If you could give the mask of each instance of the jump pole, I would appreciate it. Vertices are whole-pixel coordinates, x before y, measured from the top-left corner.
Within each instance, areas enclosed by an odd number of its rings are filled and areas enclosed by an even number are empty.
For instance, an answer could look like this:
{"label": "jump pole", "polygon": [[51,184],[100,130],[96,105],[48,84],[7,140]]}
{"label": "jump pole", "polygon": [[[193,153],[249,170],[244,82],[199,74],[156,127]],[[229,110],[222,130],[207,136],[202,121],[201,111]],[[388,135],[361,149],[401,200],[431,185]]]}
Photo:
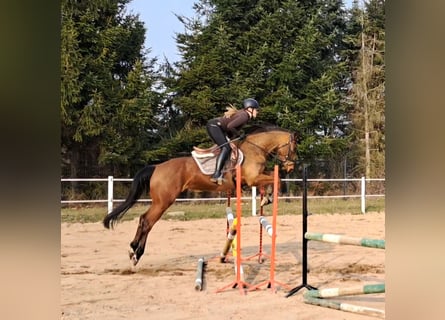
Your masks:
{"label": "jump pole", "polygon": [[279,187],[278,182],[279,178],[278,173],[278,165],[274,165],[274,173],[273,196],[273,208],[272,231],[272,236],[271,234],[272,242],[271,247],[270,268],[269,279],[252,287],[251,290],[254,290],[266,284],[268,288],[271,288],[271,290],[274,294],[276,291],[276,285],[279,285],[288,289],[291,288],[287,284],[279,282],[275,280],[275,264],[276,242],[276,223],[278,208],[278,189]]}
{"label": "jump pole", "polygon": [[385,240],[379,239],[360,238],[347,236],[343,235],[329,234],[306,232],[305,235],[305,239],[310,240],[317,241],[334,243],[338,244],[353,245],[372,248],[385,249]]}
{"label": "jump pole", "polygon": [[260,225],[264,228],[270,237],[274,236],[273,235],[273,227],[267,220],[264,216],[261,216],[259,219],[259,221]]}
{"label": "jump pole", "polygon": [[343,288],[329,288],[314,290],[307,291],[304,295],[304,297],[321,298],[327,298],[345,296],[355,295],[370,294],[381,293],[385,293],[385,283],[379,283],[377,284],[371,284],[360,286],[355,286]]}
{"label": "jump pole", "polygon": [[[227,220],[226,235],[229,231],[229,230],[231,223],[229,220],[229,209],[231,214],[231,192],[229,189],[227,192],[227,201],[226,214],[228,218]],[[232,215],[232,221],[233,219],[233,213]]]}
{"label": "jump pole", "polygon": [[230,194],[228,197],[226,211],[226,219],[227,225],[225,234],[227,238],[227,240],[223,250],[220,254],[220,255],[210,259],[211,261],[215,260],[219,260],[219,262],[224,263],[226,262],[226,256],[229,250],[236,233],[236,228],[235,230],[231,230],[232,225],[234,220],[234,218],[232,210],[230,206]]}
{"label": "jump pole", "polygon": [[309,297],[305,299],[305,303],[316,305],[318,306],[330,308],[343,311],[362,314],[366,315],[382,317],[383,319],[385,316],[384,310],[351,304],[338,301],[331,300],[327,300],[316,298]]}
{"label": "jump pole", "polygon": [[385,293],[385,284],[380,284],[367,285],[345,288],[329,288],[318,290],[312,290],[308,291],[303,295],[305,303],[311,304],[334,309],[349,312],[380,317],[384,318],[385,314],[384,310],[351,304],[341,302],[323,298],[326,298],[364,294]]}
{"label": "jump pole", "polygon": [[303,164],[303,188],[302,211],[302,283],[298,286],[289,291],[285,297],[289,297],[294,294],[298,292],[300,289],[305,288],[309,290],[316,290],[316,288],[312,286],[307,283],[307,275],[308,271],[307,264],[307,246],[308,240],[304,237],[307,232],[307,219],[308,215],[307,206],[307,164]]}
{"label": "jump pole", "polygon": [[228,227],[226,244],[225,245],[220,255],[220,260],[221,264],[226,262],[226,257],[236,235],[236,223],[237,219],[233,216],[232,210],[230,207],[226,207],[226,217]]}
{"label": "jump pole", "polygon": [[205,261],[204,262],[204,257],[203,257],[198,260],[197,270],[195,280],[195,290],[200,291],[202,290],[203,282],[203,276]]}
{"label": "jump pole", "polygon": [[[317,290],[312,290],[308,291],[303,295],[305,303],[331,308],[343,311],[351,312],[380,317],[385,317],[385,311],[380,309],[371,308],[363,306],[355,305],[332,300],[325,300],[322,298],[327,298],[354,295],[378,293],[385,293],[385,283],[379,283],[381,284],[368,285],[343,288],[329,288]],[[304,237],[308,240],[327,242],[339,244],[360,246],[364,247],[384,249],[385,247],[385,240],[364,238],[351,237],[342,235],[330,234],[314,233],[306,232]]]}
{"label": "jump pole", "polygon": [[241,234],[240,236],[241,221],[241,166],[237,164],[236,169],[236,193],[237,197],[236,202],[236,212],[237,216],[236,231],[236,257],[235,261],[236,265],[236,280],[229,284],[216,291],[218,293],[223,291],[229,288],[234,288],[238,287],[241,294],[246,294],[245,288],[253,287],[241,279]]}

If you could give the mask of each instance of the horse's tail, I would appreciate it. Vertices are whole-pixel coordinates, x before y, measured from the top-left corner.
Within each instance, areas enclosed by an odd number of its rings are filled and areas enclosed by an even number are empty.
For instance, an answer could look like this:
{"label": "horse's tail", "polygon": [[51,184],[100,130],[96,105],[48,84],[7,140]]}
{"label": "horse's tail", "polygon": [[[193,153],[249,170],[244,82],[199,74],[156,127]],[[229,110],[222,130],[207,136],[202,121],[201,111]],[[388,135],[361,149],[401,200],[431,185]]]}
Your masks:
{"label": "horse's tail", "polygon": [[155,169],[155,166],[151,165],[146,166],[137,172],[133,179],[130,191],[125,201],[115,208],[103,219],[103,223],[106,228],[112,228],[137,201],[141,196],[145,192],[149,191],[151,177]]}

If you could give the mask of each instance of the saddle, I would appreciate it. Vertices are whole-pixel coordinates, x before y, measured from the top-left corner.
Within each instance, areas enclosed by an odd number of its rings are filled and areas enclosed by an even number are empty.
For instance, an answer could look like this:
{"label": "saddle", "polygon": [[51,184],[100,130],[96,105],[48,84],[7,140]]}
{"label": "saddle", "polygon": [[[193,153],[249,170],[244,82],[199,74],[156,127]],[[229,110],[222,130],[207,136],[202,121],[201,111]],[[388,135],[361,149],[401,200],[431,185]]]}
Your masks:
{"label": "saddle", "polygon": [[[198,156],[210,156],[212,155],[216,156],[220,154],[221,150],[218,146],[219,145],[214,144],[213,146],[206,148],[202,148],[195,146],[193,146],[193,149],[192,154],[194,154]],[[232,144],[231,146],[231,147],[233,151]]]}
{"label": "saddle", "polygon": [[[191,154],[193,158],[197,164],[202,173],[206,175],[210,175],[214,173],[216,164],[216,157],[220,154],[221,150],[218,145],[214,144],[214,145],[208,148],[201,148],[194,146]],[[242,152],[234,143],[230,143],[231,150],[231,154],[229,159],[226,163],[223,170],[226,171],[234,168],[238,164],[242,164],[244,158],[244,154]]]}

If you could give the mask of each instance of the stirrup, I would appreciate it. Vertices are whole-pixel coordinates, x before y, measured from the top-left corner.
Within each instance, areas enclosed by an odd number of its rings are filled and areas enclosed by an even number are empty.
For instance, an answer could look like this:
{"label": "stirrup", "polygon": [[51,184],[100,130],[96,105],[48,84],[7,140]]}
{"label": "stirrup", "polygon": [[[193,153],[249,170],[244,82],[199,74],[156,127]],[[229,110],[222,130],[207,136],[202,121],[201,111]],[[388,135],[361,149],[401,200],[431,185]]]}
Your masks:
{"label": "stirrup", "polygon": [[210,181],[211,181],[218,184],[219,185],[221,185],[223,182],[223,176],[222,174],[218,177],[216,177],[216,178],[212,176],[210,179]]}

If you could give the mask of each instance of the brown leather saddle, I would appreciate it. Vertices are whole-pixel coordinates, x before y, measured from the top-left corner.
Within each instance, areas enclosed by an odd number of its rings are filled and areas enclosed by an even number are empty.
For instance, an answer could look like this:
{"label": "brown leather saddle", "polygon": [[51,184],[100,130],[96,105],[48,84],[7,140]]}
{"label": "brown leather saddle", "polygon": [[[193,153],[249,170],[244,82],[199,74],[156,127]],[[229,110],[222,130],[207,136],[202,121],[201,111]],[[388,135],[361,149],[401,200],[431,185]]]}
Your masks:
{"label": "brown leather saddle", "polygon": [[[216,164],[216,159],[219,154],[221,149],[216,144],[208,148],[201,148],[194,146],[191,154],[193,158],[197,164],[203,174],[210,175],[214,173]],[[238,164],[242,164],[244,158],[244,154],[242,152],[234,143],[230,143],[231,153],[230,160],[226,162],[224,167],[224,171],[230,170],[234,168]]]}

